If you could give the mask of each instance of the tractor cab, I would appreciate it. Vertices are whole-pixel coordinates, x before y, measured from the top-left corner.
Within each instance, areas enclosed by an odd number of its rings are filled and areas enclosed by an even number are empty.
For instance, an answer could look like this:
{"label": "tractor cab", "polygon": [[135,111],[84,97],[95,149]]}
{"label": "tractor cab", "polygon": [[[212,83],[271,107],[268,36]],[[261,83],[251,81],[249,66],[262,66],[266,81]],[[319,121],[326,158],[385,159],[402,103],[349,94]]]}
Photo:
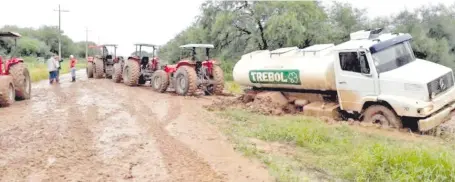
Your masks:
{"label": "tractor cab", "polygon": [[[158,45],[149,44],[137,43],[139,44],[135,44],[135,53],[131,56],[139,61],[141,69],[153,71],[157,70],[159,67],[159,62],[158,57],[155,57],[157,50]],[[142,47],[151,47],[153,52],[149,53],[148,52],[143,50]]]}
{"label": "tractor cab", "polygon": [[[199,62],[206,61],[210,60],[210,49],[212,49],[215,47],[211,44],[186,44],[179,47],[182,48],[181,55],[180,59],[182,60],[184,59],[188,59],[188,61],[194,63]],[[205,48],[205,56],[201,58],[200,56],[199,59],[196,51],[196,48]],[[189,49],[191,50],[189,58],[185,56],[187,52],[186,53],[185,49]]]}
{"label": "tractor cab", "polygon": [[[116,54],[117,45],[115,44],[103,44],[105,45],[101,45],[102,49],[102,59],[108,64],[113,64],[118,61]],[[109,51],[108,47],[112,47],[113,49],[113,51]],[[113,56],[112,54],[113,52]]]}
{"label": "tractor cab", "polygon": [[1,57],[0,55],[0,75],[5,75],[9,74],[9,68],[14,64],[21,62],[23,62],[23,59],[15,57],[17,50],[16,48],[17,44],[17,39],[21,37],[22,36],[18,33],[14,32],[0,32],[0,38],[13,38],[14,40],[14,46],[10,51],[8,55],[5,56],[7,57]]}

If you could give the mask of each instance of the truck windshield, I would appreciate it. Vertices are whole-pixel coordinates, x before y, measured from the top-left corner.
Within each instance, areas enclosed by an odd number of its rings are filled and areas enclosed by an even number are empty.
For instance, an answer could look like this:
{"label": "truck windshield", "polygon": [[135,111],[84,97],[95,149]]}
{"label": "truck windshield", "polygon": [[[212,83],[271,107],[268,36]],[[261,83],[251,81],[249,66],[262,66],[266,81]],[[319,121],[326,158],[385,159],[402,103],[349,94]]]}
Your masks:
{"label": "truck windshield", "polygon": [[409,41],[405,41],[405,42],[400,43],[389,47],[376,53],[372,54],[373,59],[378,73],[386,72],[397,68],[407,64],[415,60],[416,59],[410,43]]}

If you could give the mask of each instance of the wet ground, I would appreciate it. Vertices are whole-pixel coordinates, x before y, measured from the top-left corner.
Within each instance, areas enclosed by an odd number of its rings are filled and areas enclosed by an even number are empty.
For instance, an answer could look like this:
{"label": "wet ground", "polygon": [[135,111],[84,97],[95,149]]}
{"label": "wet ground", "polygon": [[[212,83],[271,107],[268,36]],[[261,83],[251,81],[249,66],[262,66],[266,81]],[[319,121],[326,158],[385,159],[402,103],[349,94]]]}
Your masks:
{"label": "wet ground", "polygon": [[72,84],[67,74],[61,77],[61,85],[50,85],[45,81],[33,84],[31,100],[16,102],[11,107],[0,108],[0,181],[183,181],[187,182],[198,181],[273,181],[264,166],[242,156],[234,151],[233,147],[215,126],[210,125],[207,120],[218,118],[201,107],[205,104],[209,104],[212,98],[208,97],[182,97],[167,93],[163,94],[157,93],[146,87],[129,87],[104,79],[87,79],[84,71],[77,71],[78,81]]}

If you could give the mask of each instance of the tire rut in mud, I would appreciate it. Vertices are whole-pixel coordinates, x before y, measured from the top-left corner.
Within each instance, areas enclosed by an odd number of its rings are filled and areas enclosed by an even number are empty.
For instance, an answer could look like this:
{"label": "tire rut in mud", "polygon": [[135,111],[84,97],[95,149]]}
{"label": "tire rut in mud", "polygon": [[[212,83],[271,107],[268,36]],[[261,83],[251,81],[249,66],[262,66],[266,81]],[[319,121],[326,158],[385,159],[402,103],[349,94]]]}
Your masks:
{"label": "tire rut in mud", "polygon": [[[15,180],[20,179],[40,180],[63,181],[69,178],[77,178],[85,180],[93,179],[93,175],[101,164],[97,162],[93,154],[95,150],[92,146],[92,134],[89,129],[92,124],[86,123],[78,117],[83,114],[78,107],[74,105],[78,96],[77,89],[73,88],[63,88],[53,87],[50,92],[48,89],[36,89],[33,97],[39,97],[41,102],[46,102],[47,109],[46,114],[30,112],[23,114],[12,115],[11,117],[20,117],[21,119],[16,119],[12,129],[6,132],[2,132],[2,138],[15,137],[9,140],[16,141],[7,145],[1,153],[8,154],[7,157],[0,155],[0,158],[6,159],[9,163],[8,168],[0,173],[4,180],[10,178]],[[27,108],[13,108],[16,109],[29,109]]]}
{"label": "tire rut in mud", "polygon": [[[174,112],[170,114],[170,117],[166,116],[163,122],[157,121],[156,116],[149,114],[152,113],[150,108],[142,102],[148,94],[133,92],[129,89],[137,89],[139,88],[119,87],[114,87],[107,85],[99,85],[95,87],[89,84],[91,89],[100,94],[104,95],[108,95],[113,99],[120,100],[119,103],[122,103],[122,108],[126,108],[128,112],[138,120],[143,127],[148,127],[148,133],[155,139],[155,143],[162,155],[170,175],[173,181],[225,181],[225,179],[214,171],[209,164],[205,162],[203,158],[199,157],[197,153],[189,148],[183,143],[169,134],[165,128],[167,124],[178,116],[178,113]],[[107,91],[109,87],[115,89],[110,92]],[[157,97],[150,97],[150,99],[157,99]],[[119,90],[125,89],[127,93]],[[147,100],[147,102],[153,102],[153,100]],[[111,95],[111,93],[115,93],[118,95]],[[100,84],[108,84],[104,82]]]}

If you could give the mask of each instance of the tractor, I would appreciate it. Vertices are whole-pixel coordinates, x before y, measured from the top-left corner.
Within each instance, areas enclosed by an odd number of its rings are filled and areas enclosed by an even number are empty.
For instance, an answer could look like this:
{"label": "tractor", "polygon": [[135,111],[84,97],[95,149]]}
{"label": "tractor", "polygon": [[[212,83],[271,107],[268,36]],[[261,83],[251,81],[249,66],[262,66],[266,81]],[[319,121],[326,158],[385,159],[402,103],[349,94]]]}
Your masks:
{"label": "tractor", "polygon": [[[153,76],[151,85],[154,90],[160,92],[165,92],[168,87],[173,87],[176,93],[180,95],[187,96],[195,94],[197,89],[201,89],[205,95],[222,94],[224,87],[224,77],[223,72],[217,61],[210,58],[210,49],[214,49],[214,46],[210,44],[189,44],[180,46],[182,49],[182,57],[185,49],[190,48],[191,50],[191,57],[183,59],[174,65],[167,65],[161,70],[156,71]],[[196,48],[205,48],[205,56],[204,60],[198,59],[196,57]]]}
{"label": "tractor", "polygon": [[[122,79],[123,77],[123,83],[129,86],[133,86],[142,85],[151,80],[153,73],[159,69],[159,61],[158,57],[155,57],[156,50],[158,46],[150,44],[135,44],[136,50],[133,55],[128,58],[123,68]],[[142,47],[150,47],[153,49],[151,55],[151,61],[149,55],[143,55]]]}
{"label": "tractor", "polygon": [[[95,67],[95,57],[99,56],[100,55],[96,55],[92,56],[89,56],[85,59],[87,59],[87,65],[86,70],[87,76],[88,78],[92,78],[94,77]],[[91,45],[89,46],[88,47],[88,48],[95,49],[99,49],[100,47],[101,46]]]}
{"label": "tractor", "polygon": [[21,37],[21,35],[17,33],[13,32],[0,32],[0,38],[6,37],[14,39],[14,47],[9,56],[6,56],[11,57],[3,62],[2,56],[0,59],[0,106],[8,106],[12,104],[16,100],[26,100],[30,99],[31,95],[31,84],[29,71],[24,62],[23,59],[14,56],[17,50],[16,47],[17,38]]}
{"label": "tractor", "polygon": [[[87,59],[88,63],[87,70],[87,75],[88,75],[90,79],[91,77],[100,78],[106,77],[107,78],[113,78],[114,70],[113,65],[114,67],[114,63],[118,62],[119,57],[116,56],[116,53],[117,45],[113,44],[103,44],[105,45],[94,46],[90,46],[90,48],[97,48],[101,49],[101,56],[98,55],[94,57],[88,57]],[[108,51],[107,47],[113,47],[114,49],[113,54],[115,55],[110,54],[109,49]]]}
{"label": "tractor", "polygon": [[[94,64],[95,62],[94,69],[94,77],[97,78],[103,78],[103,77],[111,79],[113,74],[113,71],[114,59],[116,59],[116,53],[117,45],[113,44],[106,44],[99,46],[102,50],[101,58],[100,56],[95,57]],[[113,47],[114,49],[114,55],[110,54],[110,53],[107,48],[108,47]]]}

